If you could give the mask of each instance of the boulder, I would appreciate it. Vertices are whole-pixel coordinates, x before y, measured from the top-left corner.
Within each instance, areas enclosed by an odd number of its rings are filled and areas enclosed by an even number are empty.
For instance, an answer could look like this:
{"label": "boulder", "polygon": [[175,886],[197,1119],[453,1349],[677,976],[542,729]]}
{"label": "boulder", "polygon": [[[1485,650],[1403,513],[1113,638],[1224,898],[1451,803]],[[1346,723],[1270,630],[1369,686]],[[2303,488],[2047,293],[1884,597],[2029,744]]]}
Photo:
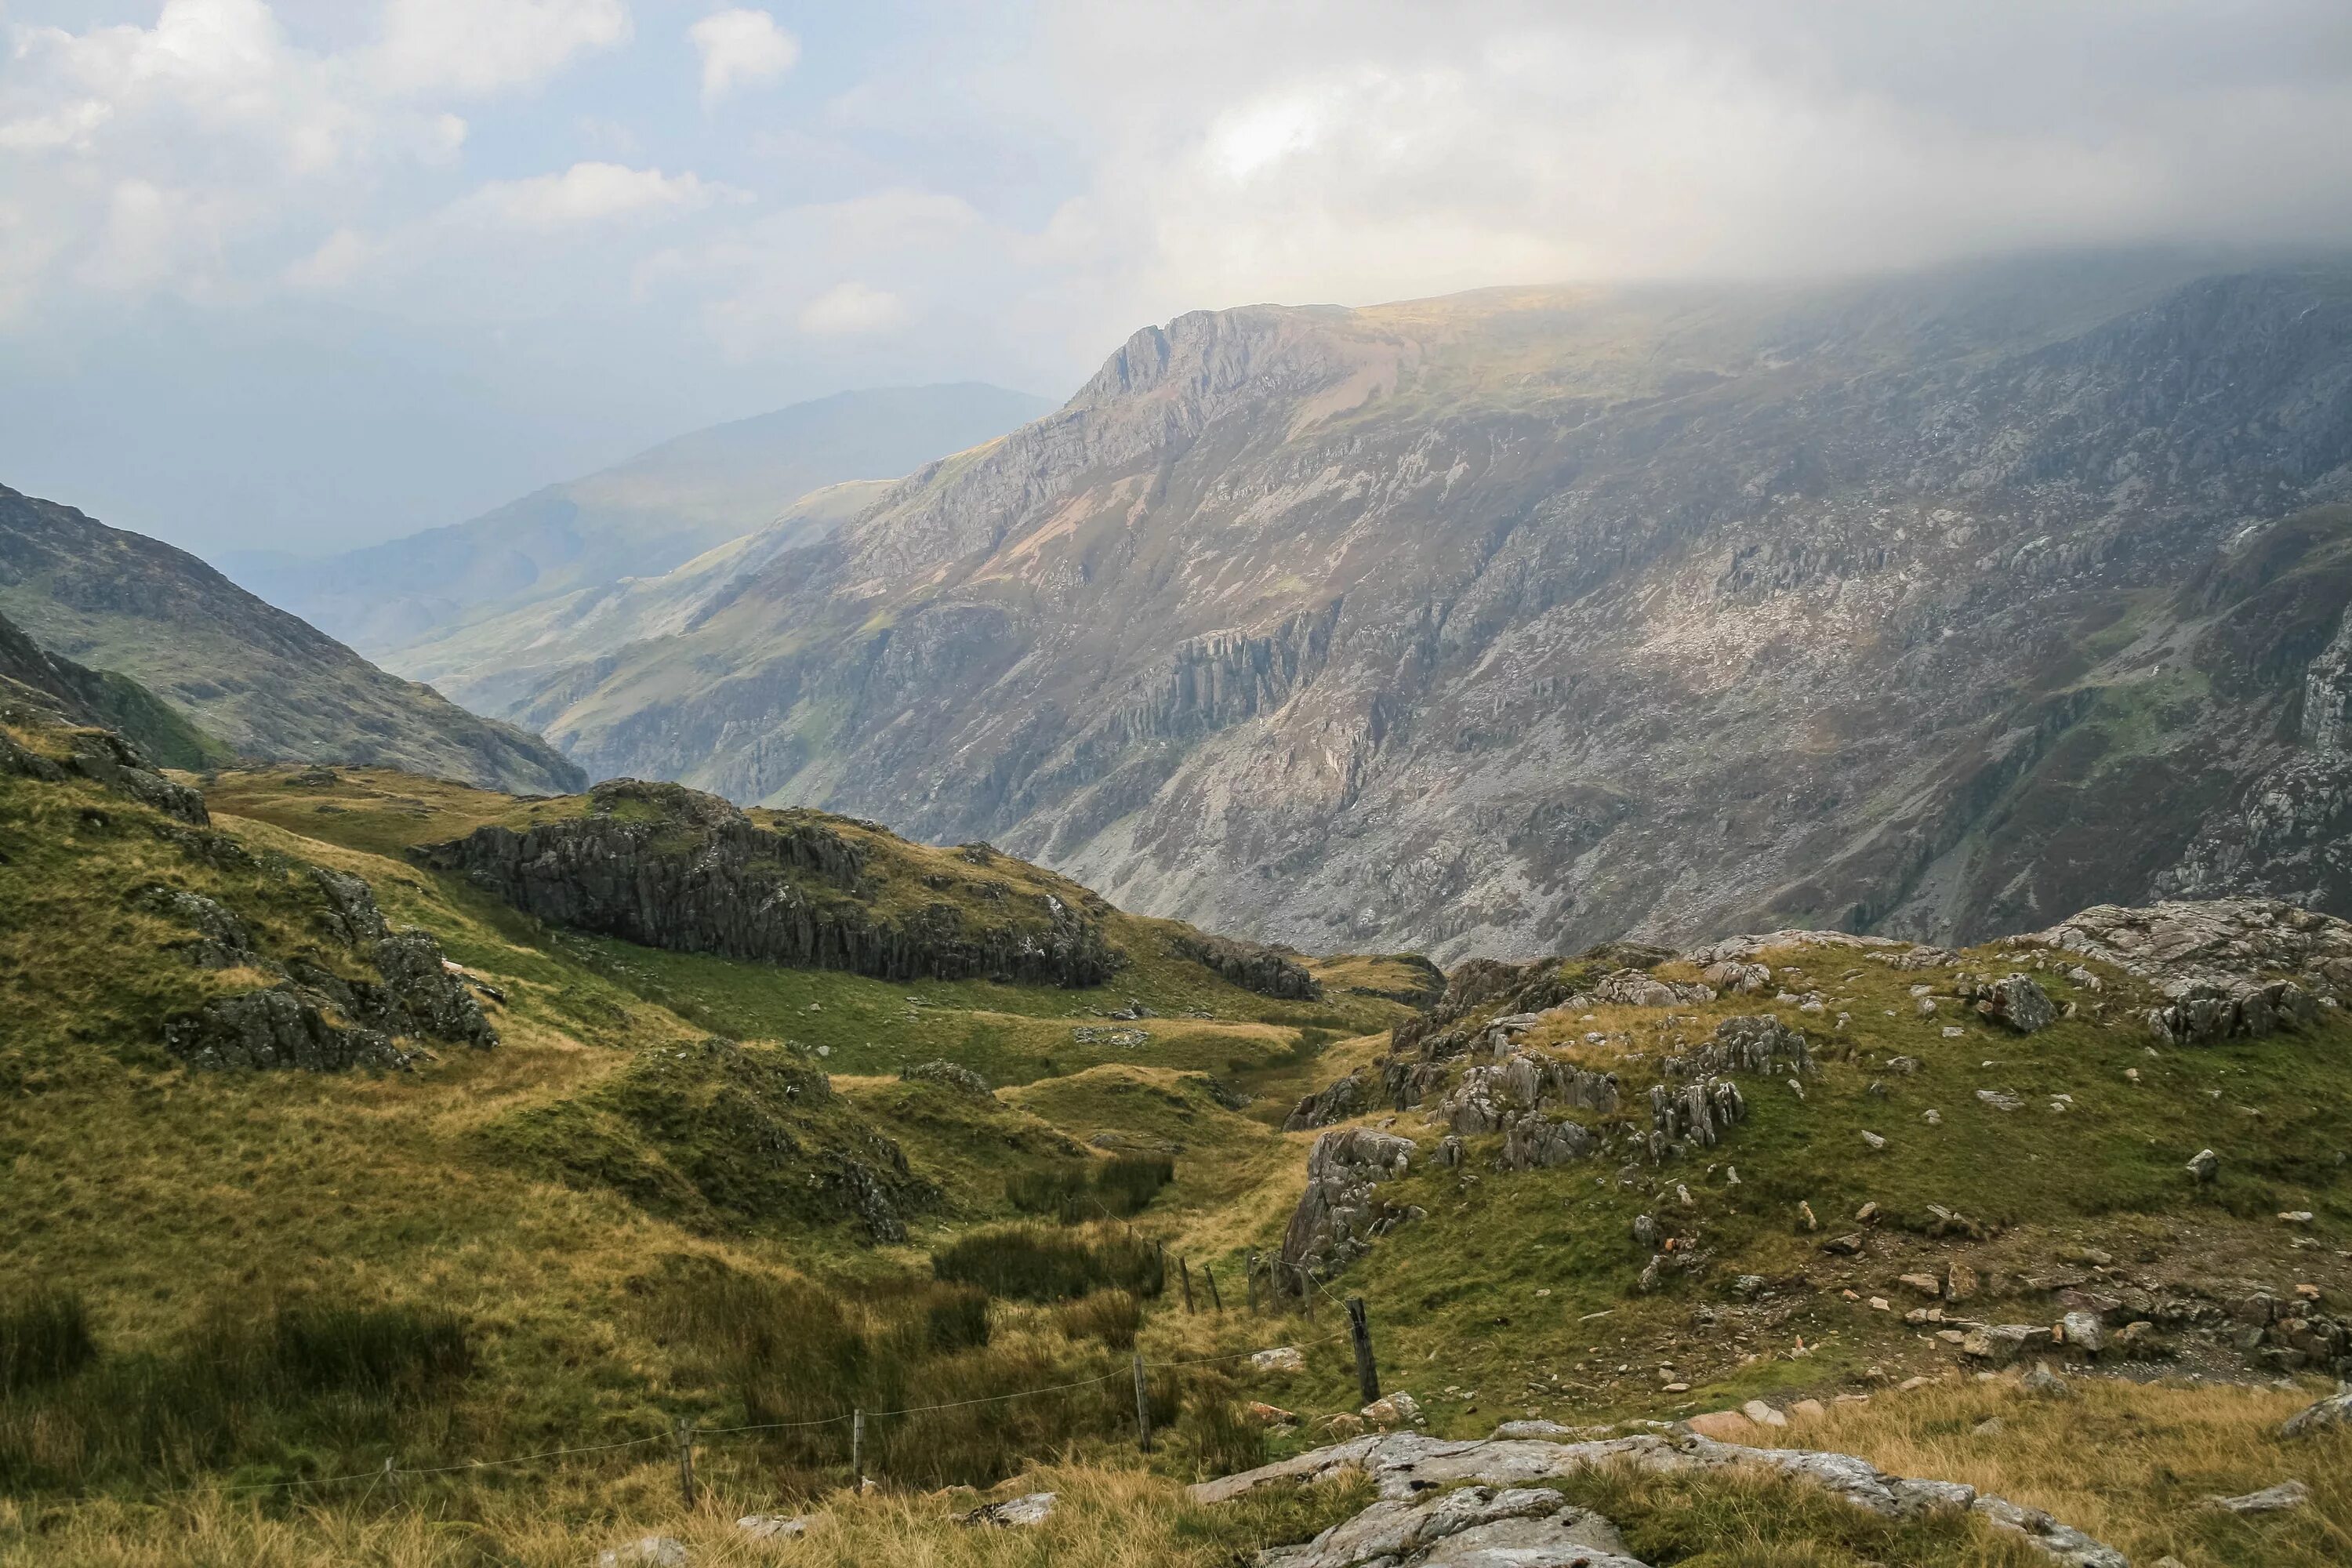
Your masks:
{"label": "boulder", "polygon": [[2008,1366],[2037,1338],[2046,1344],[2049,1341],[2049,1330],[2028,1324],[1982,1325],[1968,1332],[1960,1347],[1960,1353],[1967,1358],[1985,1363],[1996,1368]]}
{"label": "boulder", "polygon": [[984,1505],[960,1516],[960,1522],[968,1526],[1026,1527],[1042,1523],[1052,1514],[1057,1502],[1057,1493],[1045,1491],[1027,1494],[1006,1501]]}
{"label": "boulder", "polygon": [[2218,1154],[2209,1148],[2200,1151],[2189,1161],[2185,1168],[2199,1184],[2210,1184],[2217,1178],[2221,1163]]}
{"label": "boulder", "polygon": [[673,1537],[647,1535],[603,1552],[595,1559],[596,1568],[685,1568],[691,1559],[686,1544]]}
{"label": "boulder", "polygon": [[2352,1384],[2346,1384],[2337,1394],[2320,1401],[2292,1417],[2281,1427],[2281,1436],[2289,1438],[2315,1436],[2324,1431],[2352,1431]]}
{"label": "boulder", "polygon": [[1279,1373],[1295,1373],[1304,1370],[1303,1355],[1296,1348],[1285,1346],[1263,1350],[1253,1353],[1248,1360],[1253,1369],[1261,1372]]}
{"label": "boulder", "polygon": [[994,1100],[993,1090],[985,1079],[970,1068],[945,1059],[934,1059],[902,1068],[899,1075],[902,1081],[929,1081],[940,1083],[978,1100]]}
{"label": "boulder", "polygon": [[738,1530],[752,1540],[762,1541],[793,1540],[806,1534],[810,1522],[805,1517],[772,1514],[753,1514],[741,1517],[736,1521]]}
{"label": "boulder", "polygon": [[1703,1436],[1724,1442],[1738,1442],[1755,1435],[1759,1427],[1741,1412],[1735,1410],[1721,1410],[1687,1417],[1684,1423],[1690,1430]]}
{"label": "boulder", "polygon": [[1323,1089],[1301,1098],[1284,1122],[1284,1131],[1308,1131],[1367,1113],[1377,1104],[1376,1091],[1370,1069],[1360,1069],[1339,1079]]}
{"label": "boulder", "polygon": [[2211,1495],[2203,1499],[2200,1505],[2206,1509],[2242,1515],[2253,1515],[2298,1510],[2307,1504],[2311,1494],[2308,1485],[2298,1479],[2291,1479],[2261,1490],[2232,1497]]}
{"label": "boulder", "polygon": [[2012,973],[1992,983],[1976,1002],[1979,1014],[2022,1034],[2032,1033],[2055,1022],[2060,1015],[2054,1003],[2036,982],[2022,973]]}
{"label": "boulder", "polygon": [[1309,1155],[1307,1185],[1286,1231],[1279,1257],[1289,1268],[1317,1276],[1336,1271],[1366,1251],[1376,1237],[1415,1215],[1416,1210],[1386,1203],[1377,1191],[1380,1184],[1404,1174],[1416,1148],[1411,1140],[1363,1126],[1321,1133]]}

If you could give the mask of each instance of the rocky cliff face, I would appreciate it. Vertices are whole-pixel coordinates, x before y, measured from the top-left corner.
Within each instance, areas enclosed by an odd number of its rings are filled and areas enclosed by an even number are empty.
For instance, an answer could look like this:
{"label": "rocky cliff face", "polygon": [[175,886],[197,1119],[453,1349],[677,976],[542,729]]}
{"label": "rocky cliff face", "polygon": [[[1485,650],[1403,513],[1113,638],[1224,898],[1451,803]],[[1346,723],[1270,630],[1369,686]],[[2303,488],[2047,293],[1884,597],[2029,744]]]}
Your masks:
{"label": "rocky cliff face", "polygon": [[[619,779],[595,787],[583,812],[520,832],[496,825],[415,854],[436,869],[461,871],[512,905],[551,923],[610,935],[648,946],[849,972],[891,980],[982,978],[1076,987],[1101,984],[1124,962],[1107,938],[1089,896],[1017,889],[1000,878],[976,875],[961,882],[934,874],[915,884],[876,865],[869,843],[812,813],[770,815],[758,821],[721,799],[677,786]],[[962,855],[974,868],[997,863],[985,846],[971,846]]]}
{"label": "rocky cliff face", "polygon": [[923,470],[839,535],[710,595],[690,627],[550,679],[520,710],[593,771],[677,777],[742,800],[797,800],[871,814],[927,839],[992,838],[1139,908],[1317,951],[1425,946],[1446,957],[1562,951],[1629,931],[1662,940],[1769,924],[1832,925],[1947,941],[2028,927],[2098,900],[2265,890],[2341,907],[2338,648],[2351,574],[2352,342],[2352,270],[2322,266],[2204,275],[2170,260],[2065,259],[1832,288],[1503,291],[1364,310],[1259,309],[1193,315],[1137,335],[1065,409],[983,450]]}

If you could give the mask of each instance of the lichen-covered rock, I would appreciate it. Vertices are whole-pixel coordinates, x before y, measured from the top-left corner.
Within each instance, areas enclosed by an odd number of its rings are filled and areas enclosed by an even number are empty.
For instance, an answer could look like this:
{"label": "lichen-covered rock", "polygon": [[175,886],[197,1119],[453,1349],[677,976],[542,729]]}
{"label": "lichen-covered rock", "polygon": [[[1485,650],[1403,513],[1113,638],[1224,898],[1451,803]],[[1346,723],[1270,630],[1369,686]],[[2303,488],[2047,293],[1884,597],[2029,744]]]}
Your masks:
{"label": "lichen-covered rock", "polygon": [[2022,973],[2012,973],[1992,983],[1976,1002],[1979,1014],[2024,1035],[2034,1032],[2056,1021],[2060,1014],[2055,1005],[2037,983]]}
{"label": "lichen-covered rock", "polygon": [[899,1075],[902,1081],[929,1081],[941,1083],[976,1099],[994,1100],[993,1089],[982,1075],[969,1068],[945,1059],[936,1059],[903,1068]]}
{"label": "lichen-covered rock", "polygon": [[297,1068],[333,1072],[355,1068],[405,1068],[414,1058],[381,1031],[341,1025],[330,1020],[316,1003],[291,984],[212,999],[197,1011],[167,1020],[163,1039],[166,1049],[194,1068],[216,1070]]}
{"label": "lichen-covered rock", "polygon": [[1286,1131],[1307,1131],[1358,1116],[1371,1110],[1376,1100],[1370,1068],[1364,1068],[1340,1078],[1319,1091],[1302,1097],[1283,1124]]}
{"label": "lichen-covered rock", "polygon": [[1280,999],[1320,1000],[1323,989],[1290,950],[1200,931],[1181,931],[1169,937],[1169,946],[1181,956],[1193,960],[1242,989]]}
{"label": "lichen-covered rock", "polygon": [[595,931],[651,947],[851,972],[887,980],[980,978],[1077,987],[1103,984],[1125,963],[1096,916],[1051,893],[1007,894],[984,916],[946,897],[887,912],[860,896],[867,873],[866,847],[814,814],[763,826],[723,800],[675,785],[619,779],[594,786],[588,814],[551,820],[520,832],[493,824],[456,840],[411,851],[425,866],[461,872],[516,907],[553,924]]}
{"label": "lichen-covered rock", "polygon": [[2280,1436],[2290,1438],[2315,1436],[2325,1430],[2352,1430],[2352,1384],[2347,1384],[2337,1394],[2318,1402],[2290,1418],[2281,1428]]}
{"label": "lichen-covered rock", "polygon": [[1328,1276],[1367,1251],[1372,1239],[1411,1216],[1412,1211],[1390,1205],[1380,1197],[1377,1186],[1404,1174],[1416,1149],[1411,1140],[1361,1126],[1323,1132],[1309,1153],[1307,1184],[1285,1235],[1279,1256],[1294,1275]]}

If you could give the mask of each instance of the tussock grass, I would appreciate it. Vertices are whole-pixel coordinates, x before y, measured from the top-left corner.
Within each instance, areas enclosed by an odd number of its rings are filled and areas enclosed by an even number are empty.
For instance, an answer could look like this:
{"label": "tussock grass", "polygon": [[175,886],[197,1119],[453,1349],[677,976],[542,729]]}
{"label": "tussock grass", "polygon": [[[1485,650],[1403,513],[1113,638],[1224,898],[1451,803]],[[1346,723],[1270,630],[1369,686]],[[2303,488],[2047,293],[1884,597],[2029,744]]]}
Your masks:
{"label": "tussock grass", "polygon": [[1070,1166],[1017,1173],[1006,1183],[1006,1196],[1013,1206],[1023,1213],[1053,1216],[1065,1225],[1076,1225],[1104,1217],[1125,1219],[1140,1213],[1175,1176],[1175,1161],[1169,1156],[1120,1154],[1088,1166]]}
{"label": "tussock grass", "polygon": [[932,1253],[932,1267],[939,1279],[971,1284],[1001,1298],[1040,1302],[1076,1299],[1097,1289],[1116,1289],[1139,1296],[1159,1296],[1165,1282],[1160,1257],[1150,1243],[1106,1225],[1071,1232],[1019,1225],[971,1232]]}
{"label": "tussock grass", "polygon": [[50,1289],[0,1302],[0,1399],[69,1377],[82,1369],[96,1353],[86,1305],[76,1291]]}

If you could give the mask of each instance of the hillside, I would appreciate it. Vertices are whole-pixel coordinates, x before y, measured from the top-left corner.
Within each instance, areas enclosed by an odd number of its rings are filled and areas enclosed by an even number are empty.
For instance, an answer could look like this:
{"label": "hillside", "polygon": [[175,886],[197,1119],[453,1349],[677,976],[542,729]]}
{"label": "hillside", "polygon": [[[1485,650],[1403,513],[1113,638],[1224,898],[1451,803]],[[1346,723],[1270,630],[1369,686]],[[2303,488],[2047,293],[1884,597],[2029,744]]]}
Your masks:
{"label": "hillside", "polygon": [[[988,441],[1045,411],[1044,400],[981,383],[847,392],[679,437],[587,477],[549,486],[465,522],[321,559],[255,552],[224,558],[223,570],[255,593],[313,623],[399,673],[437,684],[456,666],[435,649],[476,623],[583,595],[593,600],[633,579],[656,576],[729,542],[764,529],[803,495],[847,481],[894,479],[933,458]],[[473,668],[488,668],[499,653],[499,633],[470,647]]]}
{"label": "hillside", "polygon": [[0,610],[49,654],[133,680],[238,754],[264,759],[369,761],[529,792],[577,788],[581,772],[538,737],[467,711],[426,688],[387,674],[293,616],[265,604],[194,557],[152,539],[107,527],[79,511],[0,488]]}
{"label": "hillside", "polygon": [[688,625],[558,674],[507,709],[596,773],[673,778],[746,802],[793,802],[880,817],[926,839],[986,838],[1085,880],[1118,902],[1292,945],[1529,956],[1625,934],[1680,942],[1726,930],[1801,923],[1972,942],[2102,900],[2265,890],[2348,911],[2320,794],[2280,817],[2274,779],[2339,771],[2334,726],[2305,721],[2334,700],[2352,438],[2352,276],[2339,263],[2211,273],[2177,257],[2064,257],[1836,285],[1502,290],[1360,310],[1261,307],[1192,315],[1138,333],[1066,407],[991,447],[925,468],[838,535],[714,596]]}
{"label": "hillside", "polygon": [[[944,850],[812,811],[742,811],[664,785],[530,800],[372,767],[223,772],[199,797],[89,731],[20,714],[0,743],[0,1142],[13,1179],[0,1238],[0,1562],[501,1560],[552,1566],[657,1530],[717,1563],[1002,1560],[1119,1547],[1133,1563],[1229,1563],[1350,1518],[1372,1500],[1349,1481],[1184,1496],[1179,1483],[1296,1459],[1363,1424],[1339,1300],[1367,1299],[1379,1375],[1432,1436],[1574,1438],[1577,1427],[1706,1416],[1717,1437],[1859,1453],[1892,1473],[1981,1487],[2152,1562],[2320,1565],[2352,1519],[2352,1434],[2278,1435],[2352,1358],[2352,925],[2254,902],[2103,911],[1967,952],[1792,930],[1675,951],[1621,943],[1568,959],[1458,965],[1426,1014],[1425,965],[1399,956],[1307,961],[1127,914],[1066,879],[979,845]],[[1934,1513],[1906,1524],[1717,1460],[1645,1489],[1606,1465],[1557,1482],[1659,1564],[1759,1531],[1833,1565],[2044,1562],[1991,1515]],[[955,1513],[1042,1486],[1064,1496],[1046,1529],[985,1550]],[[2244,1519],[2197,1507],[2296,1476],[2314,1485],[2305,1506]],[[680,1506],[670,1422],[701,1423],[697,1507]],[[1129,1344],[1145,1356],[1154,1453],[1137,1456]],[[844,1491],[854,1407],[877,1494]],[[761,1544],[731,1521],[790,1512],[807,1532]],[[1765,1399],[1786,1429],[1708,1415]],[[2046,1360],[2060,1394],[2016,1379]]]}
{"label": "hillside", "polygon": [[201,770],[234,761],[234,752],[131,679],[110,671],[93,670],[46,652],[4,616],[0,616],[0,700],[26,703],[72,723],[115,731],[142,751],[157,766]]}

